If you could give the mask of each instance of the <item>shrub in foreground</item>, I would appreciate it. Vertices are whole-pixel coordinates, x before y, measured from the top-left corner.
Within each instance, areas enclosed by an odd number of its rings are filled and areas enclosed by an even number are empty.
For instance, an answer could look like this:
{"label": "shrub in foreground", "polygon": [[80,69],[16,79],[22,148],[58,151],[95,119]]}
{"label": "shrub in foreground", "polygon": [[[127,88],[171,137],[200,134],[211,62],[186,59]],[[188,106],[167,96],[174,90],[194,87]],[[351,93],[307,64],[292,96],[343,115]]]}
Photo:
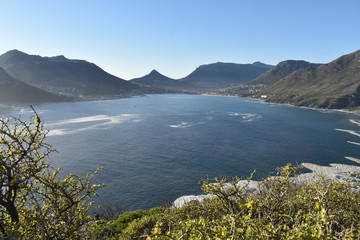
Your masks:
{"label": "shrub in foreground", "polygon": [[310,184],[295,185],[297,167],[287,165],[280,170],[277,176],[265,179],[259,185],[258,191],[252,193],[246,186],[237,184],[240,179],[218,179],[214,182],[204,182],[202,188],[204,192],[214,195],[216,197],[207,199],[202,202],[193,202],[177,209],[148,210],[144,215],[133,220],[129,218],[126,226],[113,235],[113,239],[360,239],[360,195],[357,183],[351,179],[345,182],[341,182],[322,178]]}
{"label": "shrub in foreground", "polygon": [[94,194],[100,185],[91,184],[92,174],[82,178],[74,174],[70,174],[64,178],[59,177],[59,169],[54,169],[46,162],[46,158],[54,151],[50,145],[44,142],[47,132],[43,128],[43,123],[34,110],[35,116],[27,122],[14,118],[0,118],[0,239],[78,239],[80,231],[83,225],[92,219],[88,213],[91,203],[87,201],[88,197]]}

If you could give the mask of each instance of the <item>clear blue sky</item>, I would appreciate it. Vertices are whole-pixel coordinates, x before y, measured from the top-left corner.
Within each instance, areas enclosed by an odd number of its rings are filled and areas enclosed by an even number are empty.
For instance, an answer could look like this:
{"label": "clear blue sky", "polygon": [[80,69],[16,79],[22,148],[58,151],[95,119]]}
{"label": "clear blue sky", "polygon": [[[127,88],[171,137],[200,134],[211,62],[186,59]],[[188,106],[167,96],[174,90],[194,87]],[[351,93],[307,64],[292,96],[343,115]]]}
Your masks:
{"label": "clear blue sky", "polygon": [[326,63],[340,56],[360,49],[360,0],[194,0],[61,0],[57,1],[47,0],[0,0],[0,55],[12,49],[17,49],[26,53],[47,56],[63,55],[71,59],[83,59],[94,63],[110,73],[125,79],[129,79],[142,76],[154,69],[170,77],[181,78],[193,71],[199,65],[221,61],[223,62],[250,63],[258,61],[274,65],[281,61],[289,59],[300,59],[312,62]]}

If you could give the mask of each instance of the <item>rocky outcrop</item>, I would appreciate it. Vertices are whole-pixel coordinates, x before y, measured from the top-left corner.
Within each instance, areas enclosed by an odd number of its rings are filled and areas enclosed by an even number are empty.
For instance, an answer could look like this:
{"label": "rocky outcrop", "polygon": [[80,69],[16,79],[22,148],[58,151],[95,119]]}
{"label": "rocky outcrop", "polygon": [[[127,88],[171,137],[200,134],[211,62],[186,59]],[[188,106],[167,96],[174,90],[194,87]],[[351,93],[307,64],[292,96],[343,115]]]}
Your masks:
{"label": "rocky outcrop", "polygon": [[[187,204],[195,201],[200,202],[204,201],[206,199],[212,198],[216,196],[209,194],[204,194],[202,195],[192,195],[182,196],[178,198],[173,202],[172,207],[175,208],[179,208]],[[237,188],[241,189],[245,189],[248,192],[255,193],[259,191],[260,187],[259,183],[258,181],[250,180],[241,180],[237,182]],[[224,189],[230,188],[232,186],[229,184],[225,184]]]}
{"label": "rocky outcrop", "polygon": [[[315,164],[309,163],[304,163],[301,165],[312,171],[308,173],[301,174],[294,179],[294,184],[308,184],[320,179],[323,178],[339,181],[345,181],[354,176],[360,174],[360,166],[344,164],[331,164],[328,166],[323,166]],[[214,195],[208,194],[206,195],[193,195],[183,196],[178,198],[173,202],[172,207],[175,208],[180,208],[186,204],[190,203],[194,201],[201,202],[206,199],[215,197]],[[241,180],[236,184],[240,188],[246,188],[247,191],[253,193],[257,193],[263,188],[263,182],[259,181],[247,180]],[[360,163],[360,159],[355,158],[351,157],[344,157],[357,163]],[[229,185],[225,185],[225,189],[230,186]]]}

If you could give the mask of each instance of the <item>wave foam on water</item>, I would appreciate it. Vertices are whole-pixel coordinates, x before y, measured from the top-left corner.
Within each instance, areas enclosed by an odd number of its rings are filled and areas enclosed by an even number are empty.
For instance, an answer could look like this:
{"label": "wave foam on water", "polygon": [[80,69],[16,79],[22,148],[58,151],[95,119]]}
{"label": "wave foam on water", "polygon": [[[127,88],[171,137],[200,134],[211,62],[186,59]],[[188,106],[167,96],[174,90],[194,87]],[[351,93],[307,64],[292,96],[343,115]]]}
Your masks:
{"label": "wave foam on water", "polygon": [[360,143],[359,142],[347,141],[347,143],[360,146]]}
{"label": "wave foam on water", "polygon": [[345,132],[356,136],[360,137],[360,133],[357,132],[353,130],[339,129],[334,129],[337,131]]}
{"label": "wave foam on water", "polygon": [[[304,173],[297,176],[294,183],[297,184],[307,184],[312,183],[322,178],[326,178],[332,180],[340,181],[354,180],[354,175],[358,176],[360,173],[360,166],[356,165],[332,163],[328,166],[324,166],[316,164],[310,163],[302,163],[301,165],[312,172],[308,173]],[[192,195],[188,196],[182,196],[178,198],[173,202],[172,207],[177,208],[181,207],[185,204],[192,201],[198,201],[200,202],[207,198],[211,198],[215,196],[208,194],[206,195],[200,195],[196,196]],[[260,189],[261,182],[257,181],[252,181],[253,183],[248,182],[244,182],[246,189]],[[229,116],[241,116],[246,119],[257,115],[255,114],[229,113]],[[339,129],[334,130],[344,132],[360,137],[360,133],[353,130]],[[355,157],[345,156],[344,158],[360,165],[360,159]],[[349,121],[354,124],[360,126],[360,121],[351,119]],[[349,144],[360,145],[358,142],[347,141]],[[355,181],[360,181],[359,177],[355,177]]]}
{"label": "wave foam on water", "polygon": [[350,122],[357,125],[358,126],[360,126],[360,121],[359,120],[349,119]]}
{"label": "wave foam on water", "polygon": [[238,116],[242,118],[245,122],[249,122],[253,121],[257,119],[261,119],[262,117],[262,116],[258,114],[246,113],[236,112],[232,112],[227,114],[230,116]]}
{"label": "wave foam on water", "polygon": [[168,127],[175,128],[186,128],[195,126],[200,124],[204,124],[204,122],[199,122],[195,123],[185,122],[184,121],[179,124],[168,125],[170,126]]}
{"label": "wave foam on water", "polygon": [[[55,129],[50,129],[48,136],[52,136],[63,135],[73,134],[85,131],[100,129],[106,129],[114,124],[119,124],[127,122],[131,122],[136,123],[142,121],[138,114],[122,114],[117,116],[99,115],[85,117],[69,119],[51,123],[46,124],[46,127],[59,126],[66,125],[70,125],[82,123],[90,123],[91,125],[84,127],[72,129],[67,128]],[[101,123],[95,123],[99,121]]]}
{"label": "wave foam on water", "polygon": [[360,159],[353,157],[345,156],[344,158],[355,162],[360,164]]}
{"label": "wave foam on water", "polygon": [[46,124],[47,126],[62,125],[66,124],[83,123],[89,122],[106,121],[110,123],[120,123],[131,118],[135,118],[139,116],[139,114],[119,114],[121,115],[114,116],[102,115],[98,115],[86,117],[76,118],[64,120],[52,123]]}

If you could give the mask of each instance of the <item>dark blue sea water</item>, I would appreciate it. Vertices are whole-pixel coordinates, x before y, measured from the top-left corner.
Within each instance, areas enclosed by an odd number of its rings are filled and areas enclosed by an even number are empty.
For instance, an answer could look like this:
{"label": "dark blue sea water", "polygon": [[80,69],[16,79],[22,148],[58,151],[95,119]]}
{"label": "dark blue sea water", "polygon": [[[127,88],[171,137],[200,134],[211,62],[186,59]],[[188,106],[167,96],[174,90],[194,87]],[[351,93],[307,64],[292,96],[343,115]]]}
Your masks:
{"label": "dark blue sea water", "polygon": [[[256,169],[255,178],[259,179],[268,175],[277,167],[290,163],[300,163],[307,162],[325,165],[332,163],[352,163],[343,156],[360,157],[360,147],[346,142],[357,141],[359,137],[334,129],[344,129],[359,132],[360,127],[349,120],[360,121],[360,116],[352,113],[321,111],[282,105],[267,104],[256,100],[227,97],[173,94],[175,95],[153,95],[116,100],[45,104],[34,106],[45,122],[45,128],[51,130],[47,139],[60,153],[53,154],[49,160],[56,166],[63,169],[64,175],[73,172],[80,174],[89,173],[98,166],[103,166],[104,170],[97,176],[96,181],[107,185],[100,191],[96,203],[121,203],[127,210],[154,207],[174,200],[179,196],[200,193],[201,180],[218,176],[247,176]],[[0,108],[0,115],[20,116],[27,120],[31,111],[28,107],[18,106],[14,108]]]}

